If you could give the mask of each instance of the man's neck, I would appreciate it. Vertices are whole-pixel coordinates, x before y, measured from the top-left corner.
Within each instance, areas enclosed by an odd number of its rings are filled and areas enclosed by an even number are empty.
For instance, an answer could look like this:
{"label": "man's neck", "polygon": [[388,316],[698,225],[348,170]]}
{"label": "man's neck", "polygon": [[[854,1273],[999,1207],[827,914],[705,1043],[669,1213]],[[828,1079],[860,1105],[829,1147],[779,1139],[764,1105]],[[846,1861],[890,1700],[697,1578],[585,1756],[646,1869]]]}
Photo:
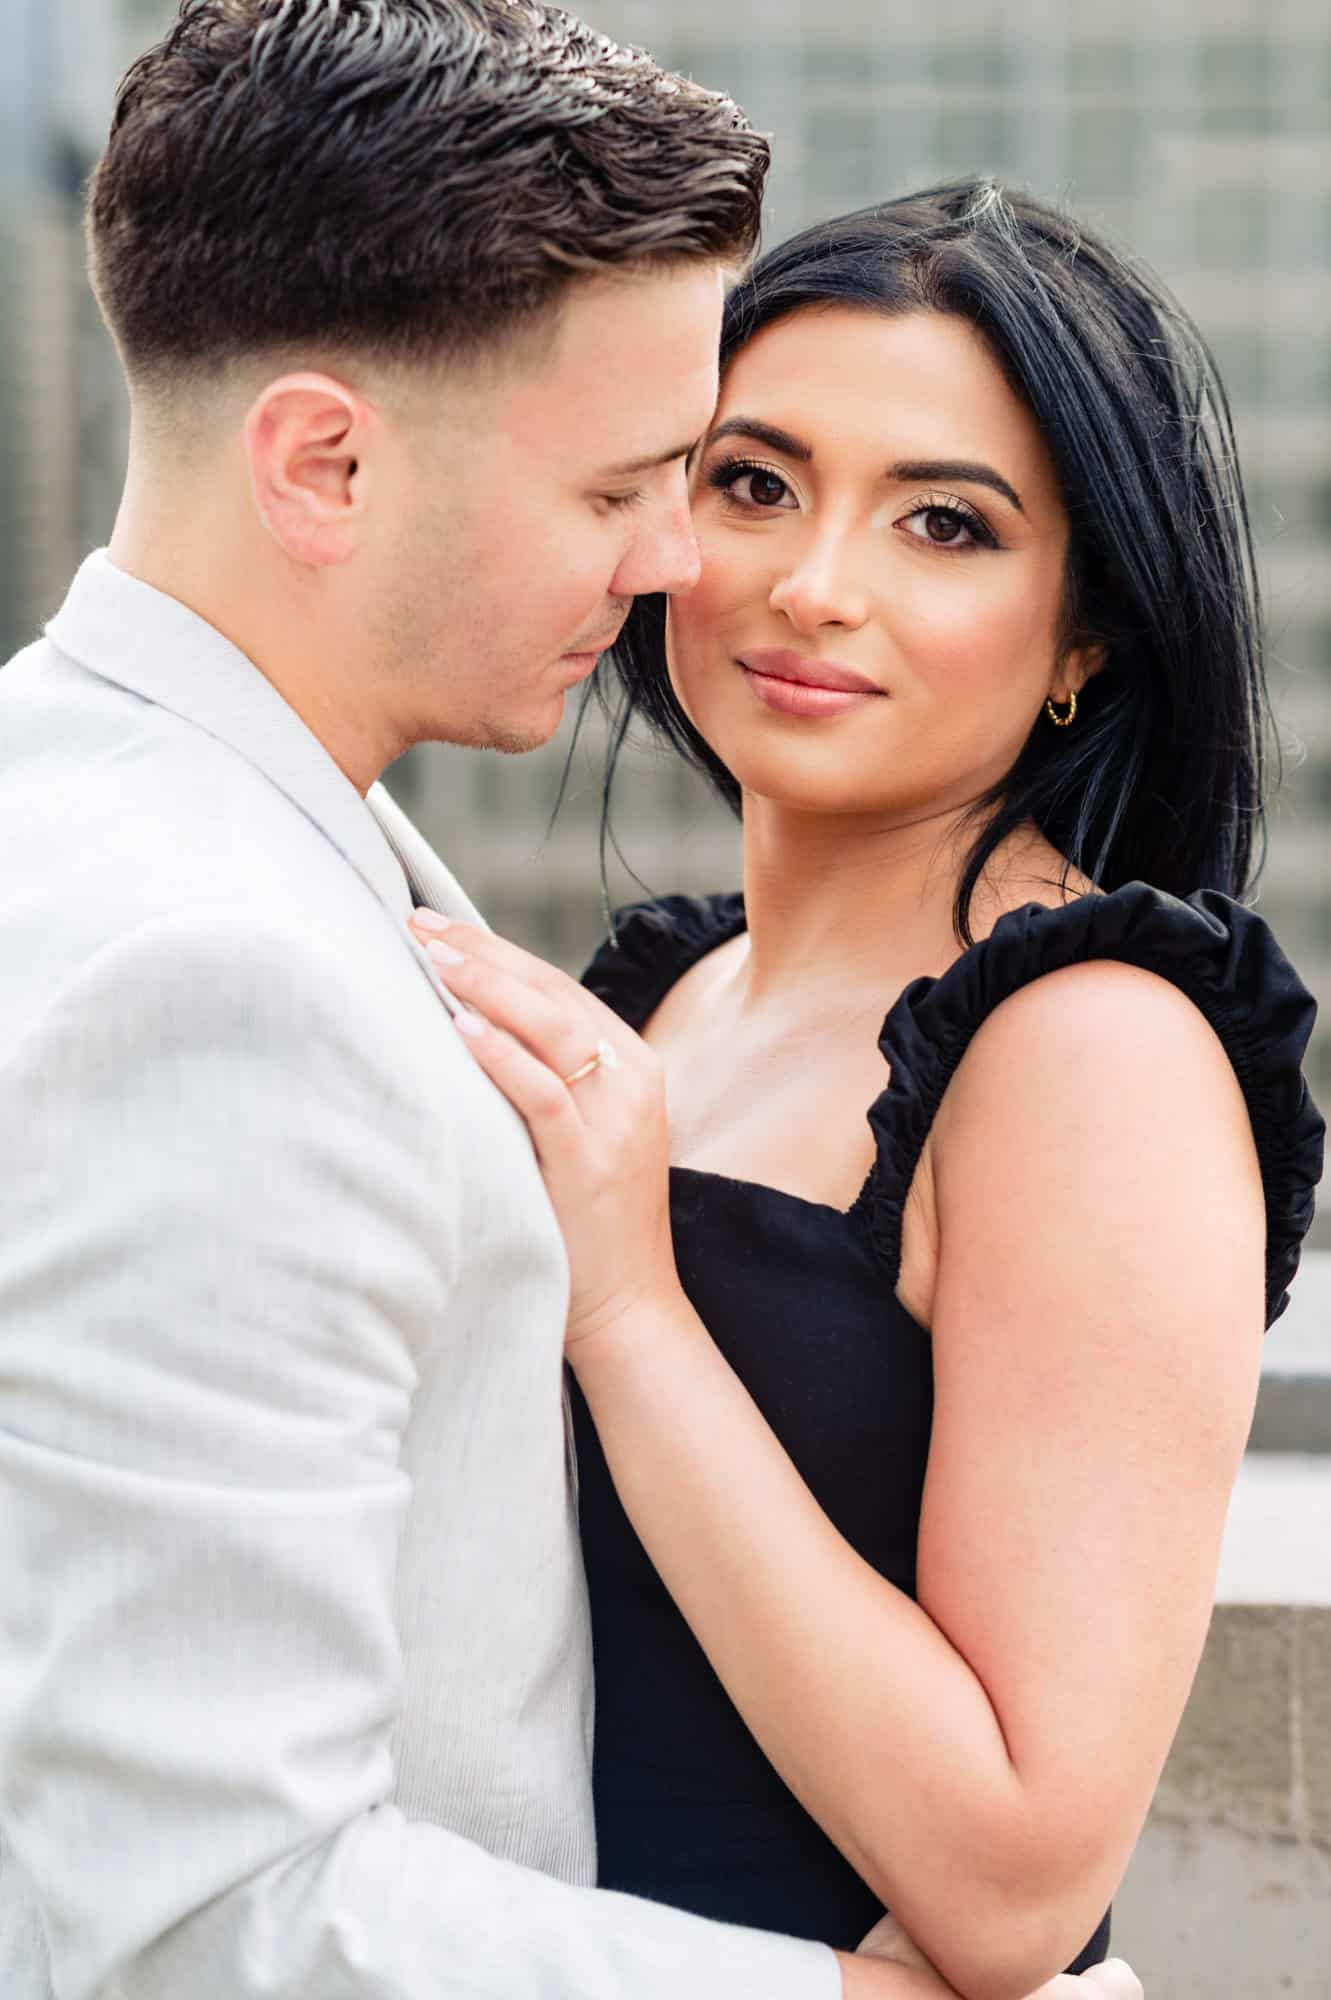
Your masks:
{"label": "man's neck", "polygon": [[111,561],[127,574],[183,604],[247,657],[301,720],[363,797],[406,745],[371,712],[371,703],[352,699],[357,665],[347,633],[333,637],[317,583],[305,591],[293,579],[275,575],[273,554],[267,549],[241,545],[219,525],[214,533],[196,518],[182,525],[163,508],[146,517],[127,502],[122,508],[107,551]]}

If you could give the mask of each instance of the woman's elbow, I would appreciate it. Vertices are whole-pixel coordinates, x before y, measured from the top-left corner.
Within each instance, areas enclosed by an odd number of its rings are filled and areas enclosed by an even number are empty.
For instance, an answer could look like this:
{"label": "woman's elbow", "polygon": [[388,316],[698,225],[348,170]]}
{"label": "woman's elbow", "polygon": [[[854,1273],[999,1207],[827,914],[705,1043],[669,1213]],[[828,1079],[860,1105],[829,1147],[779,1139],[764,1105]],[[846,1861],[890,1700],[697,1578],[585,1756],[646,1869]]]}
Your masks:
{"label": "woman's elbow", "polygon": [[1021,1882],[957,1868],[927,1903],[918,1895],[894,1894],[888,1882],[871,1883],[960,2000],[1026,2000],[1078,1957],[1102,1920],[1110,1899],[1100,1870],[1091,1878],[1051,1880],[1054,1870],[1034,1864]]}
{"label": "woman's elbow", "polygon": [[1027,2000],[1078,1957],[1104,1913],[1086,1922],[1070,1922],[1066,1910],[1048,1912],[1033,1907],[1006,1911],[1000,1920],[964,1926],[952,1923],[947,1941],[940,1939],[934,1962],[938,1971],[962,2000]]}

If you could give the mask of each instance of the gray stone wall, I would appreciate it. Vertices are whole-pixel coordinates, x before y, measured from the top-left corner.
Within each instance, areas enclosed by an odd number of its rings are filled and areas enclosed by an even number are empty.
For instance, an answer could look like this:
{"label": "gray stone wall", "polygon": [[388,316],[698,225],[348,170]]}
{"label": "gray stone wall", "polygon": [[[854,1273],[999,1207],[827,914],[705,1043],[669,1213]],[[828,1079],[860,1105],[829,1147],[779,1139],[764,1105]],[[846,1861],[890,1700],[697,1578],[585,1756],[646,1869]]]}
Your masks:
{"label": "gray stone wall", "polygon": [[1219,1605],[1191,1700],[1116,1909],[1114,1948],[1133,1963],[1154,2000],[1331,2000],[1331,1606]]}

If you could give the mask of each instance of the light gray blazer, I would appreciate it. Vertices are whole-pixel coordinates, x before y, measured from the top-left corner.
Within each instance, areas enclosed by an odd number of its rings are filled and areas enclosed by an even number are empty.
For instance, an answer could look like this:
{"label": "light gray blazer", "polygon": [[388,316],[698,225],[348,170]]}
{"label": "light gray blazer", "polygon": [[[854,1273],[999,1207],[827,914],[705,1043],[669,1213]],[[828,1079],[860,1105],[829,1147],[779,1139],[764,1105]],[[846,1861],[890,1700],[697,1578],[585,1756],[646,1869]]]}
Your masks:
{"label": "light gray blazer", "polygon": [[414,891],[455,914],[475,916],[455,882],[381,790],[364,802],[255,666],[184,606],[121,573],[101,553],[89,559],[46,637],[0,672],[0,1985],[4,2000],[515,2000],[524,1995],[619,2000],[834,2000],[841,1987],[832,1954],[594,1890],[589,1633],[562,1404],[561,1338],[568,1279],[562,1244],[523,1128],[462,1047],[405,921]]}

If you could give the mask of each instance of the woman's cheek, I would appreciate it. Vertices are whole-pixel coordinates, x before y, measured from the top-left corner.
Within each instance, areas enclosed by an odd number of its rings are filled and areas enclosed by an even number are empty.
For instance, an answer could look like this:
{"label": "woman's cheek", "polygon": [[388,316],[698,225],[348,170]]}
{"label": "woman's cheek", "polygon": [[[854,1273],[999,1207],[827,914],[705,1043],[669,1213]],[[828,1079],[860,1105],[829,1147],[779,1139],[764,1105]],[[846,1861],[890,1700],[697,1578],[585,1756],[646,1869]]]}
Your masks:
{"label": "woman's cheek", "polygon": [[700,559],[700,579],[690,592],[669,599],[666,630],[666,665],[677,699],[696,728],[700,726],[699,710],[705,706],[706,678],[746,644],[761,643],[765,628],[759,623],[766,603],[762,582],[724,536],[710,536],[701,528],[697,535]]}
{"label": "woman's cheek", "polygon": [[680,617],[676,601],[672,600],[668,604],[665,635],[665,656],[667,677],[676,700],[691,723],[697,728],[696,719],[689,698],[687,685],[688,677],[687,672],[681,672],[681,651],[686,642],[680,632]]}
{"label": "woman's cheek", "polygon": [[702,638],[707,629],[707,618],[696,614],[697,585],[687,600],[671,598],[667,614],[665,648],[667,674],[676,699],[695,729],[702,729],[698,696],[703,683],[706,661],[699,656]]}
{"label": "woman's cheek", "polygon": [[895,651],[922,683],[949,699],[984,706],[989,698],[1010,701],[1025,670],[1043,678],[1049,663],[1032,655],[1049,650],[1040,644],[1041,620],[1032,614],[1031,593],[1022,588],[1016,575],[995,591],[992,577],[962,575],[898,597],[894,619]]}
{"label": "woman's cheek", "polygon": [[714,520],[695,518],[695,533],[700,563],[699,580],[691,592],[672,602],[691,623],[707,628],[764,599],[762,553],[752,540],[718,525]]}

